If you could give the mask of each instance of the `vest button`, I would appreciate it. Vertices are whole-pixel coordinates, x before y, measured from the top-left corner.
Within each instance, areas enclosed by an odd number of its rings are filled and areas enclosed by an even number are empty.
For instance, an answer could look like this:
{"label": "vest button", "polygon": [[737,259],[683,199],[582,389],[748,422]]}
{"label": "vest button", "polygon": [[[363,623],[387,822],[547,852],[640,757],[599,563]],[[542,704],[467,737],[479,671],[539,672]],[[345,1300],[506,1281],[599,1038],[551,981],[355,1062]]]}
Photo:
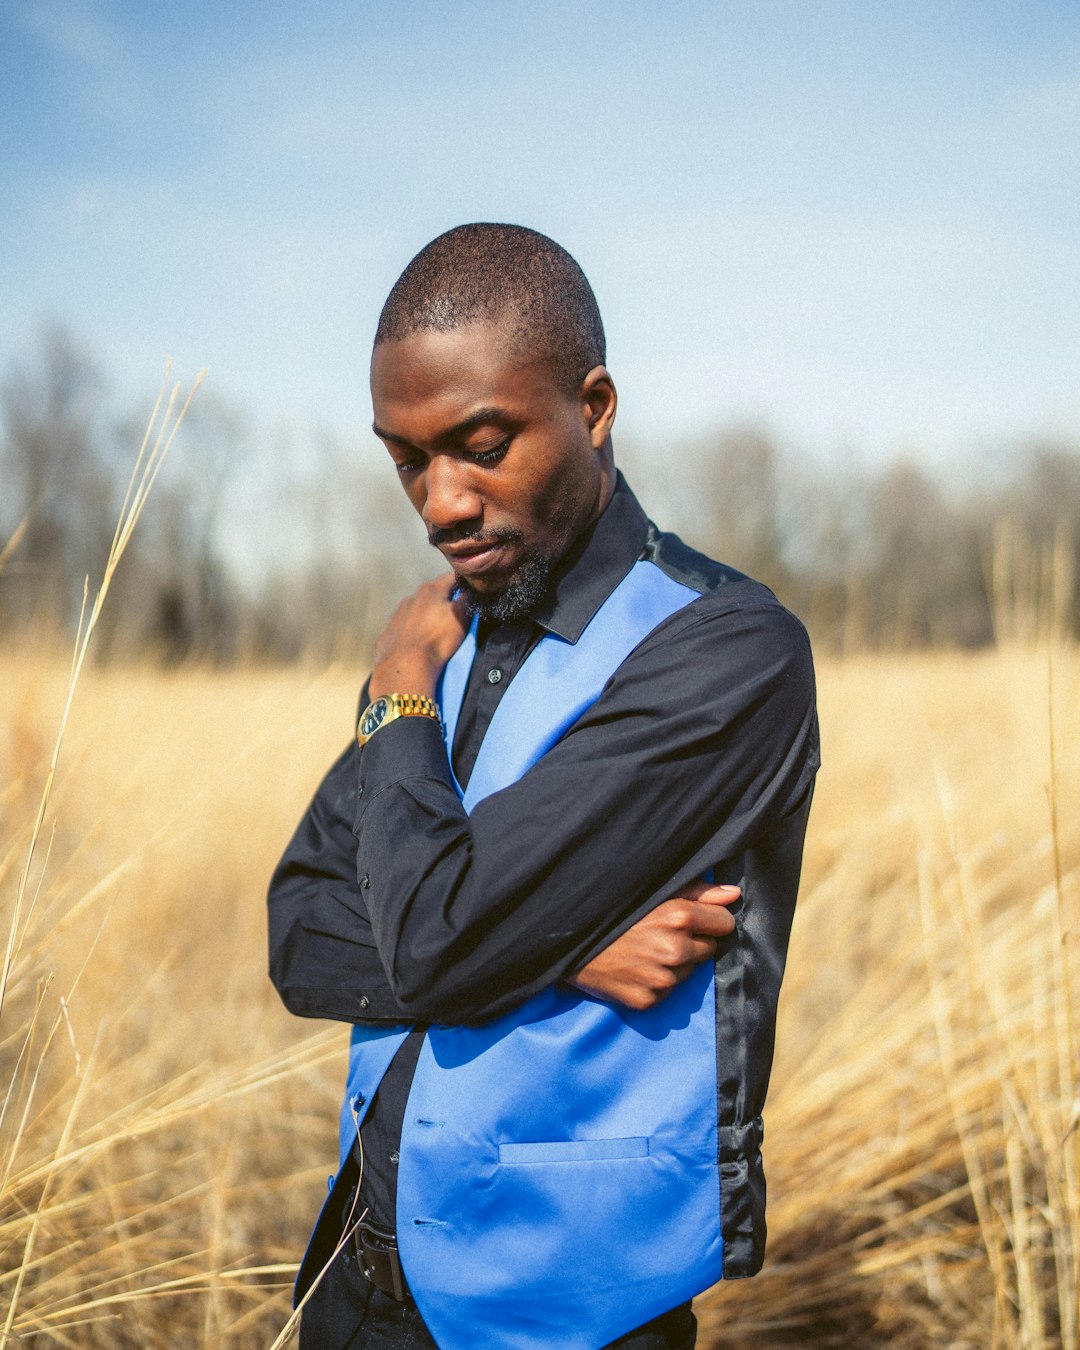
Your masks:
{"label": "vest button", "polygon": [[489,670],[487,677],[489,683],[495,685],[502,681],[503,673],[501,669],[496,667]]}
{"label": "vest button", "polygon": [[389,1158],[390,1162],[396,1165],[399,1161],[400,1154],[396,1149],[390,1153]]}
{"label": "vest button", "polygon": [[368,1008],[370,1004],[370,1001],[368,997],[363,995],[358,999],[359,1006],[362,1010]]}

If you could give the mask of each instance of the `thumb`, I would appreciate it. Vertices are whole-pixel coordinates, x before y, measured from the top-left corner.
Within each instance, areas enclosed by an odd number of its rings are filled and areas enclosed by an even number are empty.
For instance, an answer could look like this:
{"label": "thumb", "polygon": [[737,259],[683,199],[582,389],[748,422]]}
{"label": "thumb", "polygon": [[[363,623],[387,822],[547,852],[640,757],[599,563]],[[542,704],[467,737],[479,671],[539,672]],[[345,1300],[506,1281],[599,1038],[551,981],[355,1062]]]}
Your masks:
{"label": "thumb", "polygon": [[719,905],[731,904],[738,900],[742,894],[741,888],[733,884],[710,884],[696,898],[703,903]]}

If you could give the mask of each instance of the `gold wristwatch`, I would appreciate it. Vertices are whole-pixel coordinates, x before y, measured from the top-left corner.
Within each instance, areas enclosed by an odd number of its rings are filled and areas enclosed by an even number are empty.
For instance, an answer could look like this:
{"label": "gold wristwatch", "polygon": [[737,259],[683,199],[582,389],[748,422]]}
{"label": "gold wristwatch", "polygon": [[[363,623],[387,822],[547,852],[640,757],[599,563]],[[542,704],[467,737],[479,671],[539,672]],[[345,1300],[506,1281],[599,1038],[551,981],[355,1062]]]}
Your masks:
{"label": "gold wristwatch", "polygon": [[380,728],[401,717],[422,716],[431,718],[441,724],[438,708],[434,700],[425,696],[394,694],[379,696],[369,704],[360,717],[357,729],[357,743],[362,748]]}

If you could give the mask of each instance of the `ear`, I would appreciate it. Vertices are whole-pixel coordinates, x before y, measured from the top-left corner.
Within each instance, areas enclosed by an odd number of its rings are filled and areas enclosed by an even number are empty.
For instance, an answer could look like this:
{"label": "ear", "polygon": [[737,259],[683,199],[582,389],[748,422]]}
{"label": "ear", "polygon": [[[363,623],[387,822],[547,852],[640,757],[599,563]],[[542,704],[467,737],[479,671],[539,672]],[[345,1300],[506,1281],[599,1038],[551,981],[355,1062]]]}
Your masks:
{"label": "ear", "polygon": [[586,376],[582,384],[582,406],[588,425],[591,442],[594,449],[600,449],[610,436],[617,409],[617,392],[610,374],[605,366],[595,366]]}

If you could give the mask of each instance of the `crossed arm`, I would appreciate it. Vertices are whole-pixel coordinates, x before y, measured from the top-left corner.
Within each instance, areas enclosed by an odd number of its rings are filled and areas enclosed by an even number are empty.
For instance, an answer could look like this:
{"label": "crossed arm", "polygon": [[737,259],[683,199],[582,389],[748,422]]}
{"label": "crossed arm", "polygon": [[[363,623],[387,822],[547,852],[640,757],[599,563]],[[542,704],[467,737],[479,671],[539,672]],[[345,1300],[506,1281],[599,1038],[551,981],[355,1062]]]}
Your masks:
{"label": "crossed arm", "polygon": [[[584,992],[637,1009],[650,1007],[690,974],[696,964],[715,957],[717,940],[733,932],[735,921],[725,906],[739,899],[739,887],[692,882],[637,922],[573,975],[570,981]],[[399,605],[376,644],[369,692],[372,698],[402,690],[433,696],[443,667],[461,644],[469,623],[462,601],[452,599],[454,578],[448,574],[425,584]]]}
{"label": "crossed arm", "polygon": [[735,930],[735,919],[727,908],[741,897],[739,886],[715,885],[699,880],[681,888],[681,894],[664,901],[618,937],[572,977],[569,983],[591,995],[638,1010],[652,1007],[704,961],[715,959],[718,942]]}
{"label": "crossed arm", "polygon": [[[634,1007],[649,1007],[716,950],[735,925],[728,908],[739,891],[697,881],[716,863],[720,881],[740,879],[740,855],[768,820],[802,792],[812,716],[798,644],[778,614],[760,610],[717,620],[699,612],[625,665],[618,682],[534,771],[466,816],[454,792],[438,728],[418,718],[379,731],[358,761],[355,746],[330,771],[271,885],[271,972],[287,1006],[299,1014],[349,1020],[479,1021],[498,1014],[556,980],[569,980],[590,993]],[[641,758],[641,744],[655,742],[657,662],[700,661],[707,656],[701,679],[710,699],[665,712],[663,746]],[[424,670],[409,666],[416,649],[395,642],[378,648],[370,692],[427,692],[446,655],[426,653]]]}
{"label": "crossed arm", "polygon": [[[356,797],[357,749],[350,745],[327,774],[272,878],[269,896],[270,970],[287,1008],[299,1015],[350,1021],[398,1022],[418,1016],[418,1008],[403,1006],[389,984],[357,877],[357,840],[353,831]],[[701,961],[713,958],[718,943],[734,929],[735,920],[727,907],[740,898],[738,887],[691,881],[605,945],[594,957],[561,977],[591,995],[638,1009],[648,1008],[661,999]],[[469,1016],[475,1020],[502,1010],[503,988],[498,989],[498,1005],[485,1006],[483,990],[478,989]]]}

